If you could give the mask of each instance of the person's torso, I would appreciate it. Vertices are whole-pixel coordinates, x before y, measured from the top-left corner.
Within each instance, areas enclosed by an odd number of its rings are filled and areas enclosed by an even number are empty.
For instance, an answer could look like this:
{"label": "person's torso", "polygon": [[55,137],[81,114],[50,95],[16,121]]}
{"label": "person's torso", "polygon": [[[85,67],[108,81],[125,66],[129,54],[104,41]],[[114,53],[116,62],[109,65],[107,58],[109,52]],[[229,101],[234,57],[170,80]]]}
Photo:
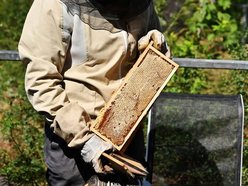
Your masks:
{"label": "person's torso", "polygon": [[147,33],[150,16],[150,8],[146,8],[146,10],[134,17],[126,20],[120,20],[116,19],[108,20],[101,16],[100,12],[88,5],[89,1],[76,2],[66,0],[68,1],[64,1],[62,23],[64,29],[71,31],[70,36],[70,44],[68,49],[67,56],[63,72],[65,86],[65,90],[70,101],[77,102],[86,109],[89,114],[93,116],[97,115],[99,111],[109,99],[113,92],[120,86],[123,79],[136,60],[139,54],[137,50],[137,43],[138,39]]}

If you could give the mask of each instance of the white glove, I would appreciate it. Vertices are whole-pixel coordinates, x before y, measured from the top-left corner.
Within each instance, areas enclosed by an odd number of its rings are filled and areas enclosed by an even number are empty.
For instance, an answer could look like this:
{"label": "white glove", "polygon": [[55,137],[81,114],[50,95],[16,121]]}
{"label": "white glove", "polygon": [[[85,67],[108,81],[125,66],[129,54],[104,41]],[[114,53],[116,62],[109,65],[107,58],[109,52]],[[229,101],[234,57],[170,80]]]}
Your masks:
{"label": "white glove", "polygon": [[154,42],[153,46],[157,49],[164,53],[167,57],[171,58],[171,53],[169,48],[165,40],[165,38],[163,34],[160,31],[156,30],[152,30],[148,32],[147,35],[146,35],[139,39],[138,44],[138,50],[141,52],[146,48],[151,40]]}
{"label": "white glove", "polygon": [[102,163],[100,159],[101,154],[105,151],[109,150],[113,150],[113,146],[109,143],[101,139],[101,138],[94,134],[84,145],[81,151],[81,155],[83,159],[86,163],[91,163],[96,173],[105,173],[104,169],[103,168]]}

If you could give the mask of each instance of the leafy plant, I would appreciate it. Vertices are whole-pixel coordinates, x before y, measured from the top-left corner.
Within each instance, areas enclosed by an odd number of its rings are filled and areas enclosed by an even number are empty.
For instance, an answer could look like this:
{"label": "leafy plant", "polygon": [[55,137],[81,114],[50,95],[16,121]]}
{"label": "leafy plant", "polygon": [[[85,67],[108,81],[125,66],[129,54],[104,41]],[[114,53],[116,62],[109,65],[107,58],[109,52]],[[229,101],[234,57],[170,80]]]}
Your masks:
{"label": "leafy plant", "polygon": [[[43,162],[43,155],[42,151],[43,141],[43,129],[41,119],[28,102],[24,89],[24,78],[25,68],[20,62],[8,62],[2,61],[0,64],[0,82],[1,80],[0,89],[0,120],[1,124],[0,127],[1,135],[0,142],[2,145],[0,151],[0,175],[6,177],[10,185],[44,185],[45,166]],[[0,0],[0,49],[9,50],[17,50],[17,45],[25,18],[32,1],[30,0]]]}
{"label": "leafy plant", "polygon": [[1,29],[0,36],[0,40],[1,44],[0,45],[0,49],[6,50],[11,49],[13,50],[17,48],[17,43],[20,37],[22,28],[25,18],[30,6],[33,1],[31,0],[0,0],[0,31]]}
{"label": "leafy plant", "polygon": [[221,1],[216,1],[203,0],[199,1],[191,0],[185,0],[180,10],[176,12],[172,19],[168,24],[165,34],[168,38],[170,45],[175,56],[181,57],[206,58],[216,59],[217,58],[230,58],[230,54],[226,51],[229,47],[238,43],[239,43],[239,26],[236,19],[229,13],[231,6],[231,0]]}
{"label": "leafy plant", "polygon": [[[23,87],[24,71],[23,64],[16,62],[4,62],[0,67],[2,72],[0,75],[1,86],[0,93],[0,105],[6,105],[0,109],[1,121],[1,136],[8,148],[4,149],[0,148],[0,155],[1,159],[0,168],[0,175],[7,177],[9,182],[21,185],[37,185],[45,180],[44,178],[45,172],[45,167],[43,161],[43,155],[42,151],[43,145],[43,129],[41,119],[32,108],[27,99]],[[10,69],[7,71],[2,69]]]}

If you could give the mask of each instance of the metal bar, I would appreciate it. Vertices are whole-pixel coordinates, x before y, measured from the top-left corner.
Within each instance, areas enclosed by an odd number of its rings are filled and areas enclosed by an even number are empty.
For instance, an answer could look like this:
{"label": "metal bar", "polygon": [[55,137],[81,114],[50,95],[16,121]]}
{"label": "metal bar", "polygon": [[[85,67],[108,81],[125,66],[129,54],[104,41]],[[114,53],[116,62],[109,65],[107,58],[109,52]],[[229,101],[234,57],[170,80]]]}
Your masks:
{"label": "metal bar", "polygon": [[201,68],[218,69],[237,69],[248,70],[248,61],[234,60],[220,60],[206,59],[202,59],[184,58],[173,58],[174,61],[181,67]]}
{"label": "metal bar", "polygon": [[[182,67],[199,68],[219,69],[235,69],[248,70],[248,61],[236,60],[223,60],[207,59],[203,59],[185,58],[173,58],[174,61]],[[19,53],[16,51],[4,50],[0,50],[0,61],[18,61],[20,60]]]}
{"label": "metal bar", "polygon": [[243,135],[241,139],[241,151],[240,166],[240,176],[239,180],[240,182],[240,186],[241,186],[242,182],[242,175],[243,159],[244,143],[244,127],[245,123],[244,125],[245,121],[245,109],[244,104],[243,97],[240,93],[239,97],[240,95],[240,100],[241,108],[239,108],[239,113],[242,114],[241,122],[242,124],[241,130],[241,134]]}
{"label": "metal bar", "polygon": [[0,50],[0,62],[1,60],[10,61],[18,61],[20,60],[19,53],[17,51],[5,50]]}
{"label": "metal bar", "polygon": [[155,133],[155,123],[153,122],[154,118],[152,118],[152,111],[150,111],[154,108],[151,108],[149,112],[148,113],[148,119],[147,132],[146,149],[146,154],[145,159],[147,163],[147,168],[148,174],[146,178],[147,181],[151,183],[152,183],[153,164],[153,153],[154,149]]}

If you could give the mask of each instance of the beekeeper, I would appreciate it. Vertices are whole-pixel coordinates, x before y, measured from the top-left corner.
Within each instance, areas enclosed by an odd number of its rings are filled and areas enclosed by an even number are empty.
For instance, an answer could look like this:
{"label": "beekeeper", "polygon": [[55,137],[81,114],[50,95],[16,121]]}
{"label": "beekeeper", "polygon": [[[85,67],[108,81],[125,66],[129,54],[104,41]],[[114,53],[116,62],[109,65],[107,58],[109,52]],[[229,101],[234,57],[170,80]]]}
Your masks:
{"label": "beekeeper", "polygon": [[[160,31],[159,21],[153,6],[152,0],[34,0],[26,19],[18,47],[21,59],[27,65],[25,79],[25,87],[28,98],[34,108],[45,117],[45,160],[47,167],[47,181],[49,185],[56,186],[70,185],[74,186],[86,184],[94,176],[99,180],[94,183],[116,183],[138,185],[138,179],[129,178],[108,172],[104,167],[100,158],[101,152],[114,150],[112,145],[104,141],[89,130],[91,123],[97,116],[100,110],[110,98],[112,93],[120,86],[121,82],[136,60],[141,52],[148,44],[150,40],[154,40],[154,47],[164,51],[168,57],[170,53],[163,35]],[[136,135],[129,146],[126,153],[144,164],[144,146],[142,129]]]}

